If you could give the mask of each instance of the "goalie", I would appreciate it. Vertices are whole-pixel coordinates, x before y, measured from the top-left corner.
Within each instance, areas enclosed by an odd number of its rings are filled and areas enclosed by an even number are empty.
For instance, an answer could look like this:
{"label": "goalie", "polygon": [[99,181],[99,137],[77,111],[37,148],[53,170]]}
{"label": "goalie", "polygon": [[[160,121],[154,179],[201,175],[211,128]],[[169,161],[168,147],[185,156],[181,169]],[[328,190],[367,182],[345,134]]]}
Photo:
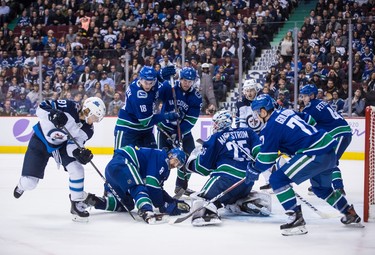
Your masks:
{"label": "goalie", "polygon": [[[206,200],[210,200],[240,180],[245,178],[247,165],[249,160],[246,156],[237,146],[241,146],[246,151],[250,154],[254,154],[260,147],[260,141],[258,135],[249,128],[240,128],[232,129],[232,117],[229,111],[223,110],[216,113],[213,117],[213,134],[207,141],[203,143],[203,148],[196,148],[191,154],[187,162],[188,170],[204,176],[211,176],[197,195],[198,200],[193,201],[192,210],[203,206]],[[270,194],[251,192],[254,182],[247,184],[243,183],[233,190],[229,192],[215,202],[210,204],[203,209],[196,212],[191,219],[194,226],[201,226],[222,223],[218,212],[218,208],[224,206],[232,212],[237,213],[255,216],[269,216],[271,211],[271,205]]]}

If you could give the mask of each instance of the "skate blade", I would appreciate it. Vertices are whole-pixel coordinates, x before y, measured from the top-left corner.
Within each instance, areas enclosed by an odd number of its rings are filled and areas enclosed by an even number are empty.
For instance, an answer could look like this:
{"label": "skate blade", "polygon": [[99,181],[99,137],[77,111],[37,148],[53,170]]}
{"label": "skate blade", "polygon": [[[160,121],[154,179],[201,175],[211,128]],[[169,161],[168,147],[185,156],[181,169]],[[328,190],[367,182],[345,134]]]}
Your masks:
{"label": "skate blade", "polygon": [[73,215],[72,219],[74,222],[87,223],[89,221],[89,217],[81,217],[77,215]]}
{"label": "skate blade", "polygon": [[283,236],[288,236],[299,235],[303,235],[308,233],[308,232],[305,226],[301,226],[297,227],[289,229],[285,229],[281,231]]}
{"label": "skate blade", "polygon": [[345,227],[350,228],[365,228],[365,226],[360,222],[358,223],[354,223],[346,224]]}
{"label": "skate blade", "polygon": [[199,227],[203,226],[214,225],[218,225],[222,223],[223,222],[219,219],[212,219],[209,221],[205,221],[204,219],[200,218],[198,219],[196,219],[192,221],[192,225],[195,226]]}

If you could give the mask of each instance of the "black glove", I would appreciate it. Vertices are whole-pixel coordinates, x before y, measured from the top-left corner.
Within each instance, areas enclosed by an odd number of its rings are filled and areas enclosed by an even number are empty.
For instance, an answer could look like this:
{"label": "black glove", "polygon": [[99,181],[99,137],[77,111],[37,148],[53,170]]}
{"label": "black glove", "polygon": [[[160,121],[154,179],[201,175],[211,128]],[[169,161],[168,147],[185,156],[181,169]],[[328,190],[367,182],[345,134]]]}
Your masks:
{"label": "black glove", "polygon": [[174,112],[168,112],[167,114],[166,112],[164,116],[165,118],[168,122],[178,121],[176,120],[180,119],[180,115],[178,113]]}
{"label": "black glove", "polygon": [[169,215],[179,215],[182,213],[188,213],[190,210],[190,206],[186,203],[184,201],[178,200],[173,200],[173,202],[169,203],[165,203],[165,206],[163,206],[160,208],[159,209],[161,213],[166,213]]}
{"label": "black glove", "polygon": [[[169,80],[171,76],[176,74],[176,70],[174,66],[167,66],[163,68],[162,68],[160,73],[162,78],[165,80]],[[173,84],[172,85],[173,87]]]}
{"label": "black glove", "polygon": [[78,148],[73,151],[73,155],[77,160],[79,162],[84,165],[88,163],[92,160],[93,156],[91,150],[85,148],[81,149]]}
{"label": "black glove", "polygon": [[54,109],[52,109],[49,114],[48,117],[49,120],[53,123],[56,128],[62,128],[67,123],[68,119],[68,118],[65,114],[65,113],[60,110]]}

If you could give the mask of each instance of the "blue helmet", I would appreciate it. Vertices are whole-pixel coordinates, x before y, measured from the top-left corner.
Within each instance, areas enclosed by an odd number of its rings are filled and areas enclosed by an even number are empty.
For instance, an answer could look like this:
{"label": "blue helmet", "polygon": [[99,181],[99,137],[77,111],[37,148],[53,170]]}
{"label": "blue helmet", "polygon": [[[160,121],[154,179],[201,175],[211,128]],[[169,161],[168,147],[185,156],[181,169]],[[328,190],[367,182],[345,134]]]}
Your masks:
{"label": "blue helmet", "polygon": [[227,110],[222,110],[216,113],[215,114],[212,119],[213,124],[212,128],[212,132],[214,133],[226,130],[227,129],[231,128],[232,122],[232,117],[231,113]]}
{"label": "blue helmet", "polygon": [[179,167],[181,167],[185,164],[186,160],[186,154],[179,148],[174,148],[172,149],[168,152],[169,159],[170,158],[177,158],[179,161],[180,162]]}
{"label": "blue helmet", "polygon": [[254,100],[251,105],[252,110],[254,111],[258,111],[258,112],[263,108],[267,111],[274,109],[275,109],[276,104],[275,100],[269,95],[267,94],[264,94],[257,96]]}
{"label": "blue helmet", "polygon": [[140,71],[140,78],[148,81],[152,81],[156,80],[157,76],[157,74],[153,67],[149,66],[144,66]]}
{"label": "blue helmet", "polygon": [[300,89],[300,94],[303,95],[309,95],[314,94],[315,98],[317,96],[318,92],[318,90],[315,84],[308,84],[304,86]]}
{"label": "blue helmet", "polygon": [[180,72],[180,78],[183,79],[189,80],[193,81],[196,80],[197,74],[196,75],[196,70],[194,68],[190,67],[187,67],[183,68]]}

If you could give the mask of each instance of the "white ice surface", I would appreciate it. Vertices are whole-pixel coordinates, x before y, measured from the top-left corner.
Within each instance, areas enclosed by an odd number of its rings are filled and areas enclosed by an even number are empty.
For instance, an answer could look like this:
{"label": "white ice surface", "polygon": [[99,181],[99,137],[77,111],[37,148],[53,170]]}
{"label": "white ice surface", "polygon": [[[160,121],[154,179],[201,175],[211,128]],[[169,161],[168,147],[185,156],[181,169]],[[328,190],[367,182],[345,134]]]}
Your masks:
{"label": "white ice surface", "polygon": [[[375,223],[365,223],[365,229],[349,228],[340,223],[339,216],[329,219],[323,219],[306,206],[302,205],[304,217],[307,223],[308,235],[285,237],[280,234],[279,225],[285,222],[287,218],[273,194],[273,213],[271,217],[265,218],[231,216],[224,212],[222,216],[223,223],[219,226],[193,227],[189,220],[179,224],[147,225],[136,216],[136,222],[126,213],[112,213],[92,209],[89,223],[79,223],[71,221],[70,206],[68,195],[68,175],[62,169],[58,170],[52,159],[47,166],[45,177],[35,190],[27,192],[18,200],[13,197],[13,190],[17,183],[21,172],[23,158],[22,154],[0,154],[0,206],[0,255],[16,254],[35,255],[114,254],[141,254],[179,255],[238,254],[307,255],[311,254],[318,255],[332,254],[347,255],[375,255]],[[363,161],[341,161],[348,201],[353,203],[358,213],[362,216],[363,208]],[[102,194],[103,181],[95,170],[88,164],[86,168],[85,190],[92,193]],[[316,197],[307,195],[308,182],[296,187],[296,191],[323,212],[335,215],[336,211]],[[110,160],[110,156],[96,155],[93,161],[103,173],[106,163]],[[203,185],[205,178],[198,176],[193,176],[190,182],[190,188],[197,190]],[[176,174],[172,173],[164,186],[170,194],[173,190]],[[254,189],[265,183],[261,176]]]}

